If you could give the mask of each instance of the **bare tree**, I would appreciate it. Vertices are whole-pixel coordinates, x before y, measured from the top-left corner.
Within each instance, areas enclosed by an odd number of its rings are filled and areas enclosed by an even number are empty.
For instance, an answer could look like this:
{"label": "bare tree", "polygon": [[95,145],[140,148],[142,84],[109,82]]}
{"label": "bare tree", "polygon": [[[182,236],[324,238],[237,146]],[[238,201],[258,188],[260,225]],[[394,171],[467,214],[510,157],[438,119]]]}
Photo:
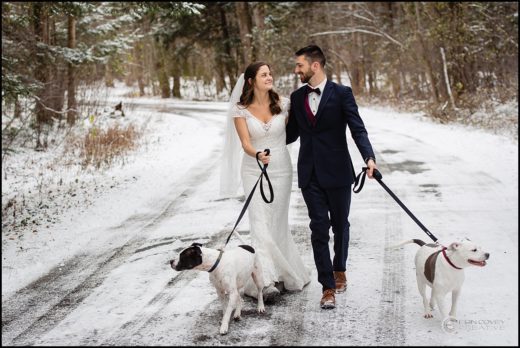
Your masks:
{"label": "bare tree", "polygon": [[[45,107],[47,103],[48,98],[49,68],[43,52],[37,52],[36,57],[38,67],[35,71],[35,79],[40,82],[42,87],[38,93],[36,100],[36,108],[37,138],[36,149],[40,150],[44,147],[41,142],[41,138],[42,124],[51,122],[51,116],[49,112]],[[34,34],[36,41],[48,44],[49,40],[48,25],[48,12],[45,3],[32,3],[32,14]],[[36,50],[42,51],[37,46]]]}
{"label": "bare tree", "polygon": [[240,34],[241,44],[240,48],[242,49],[242,68],[239,70],[243,71],[246,65],[252,61],[256,60],[256,51],[254,48],[252,40],[252,20],[249,11],[249,6],[247,2],[236,2],[235,6],[237,18]]}
{"label": "bare tree", "polygon": [[[69,61],[68,66],[67,103],[67,124],[72,125],[76,122],[77,112],[76,93],[75,70],[74,65]],[[76,47],[76,18],[72,15],[68,15],[68,48],[73,49]]]}

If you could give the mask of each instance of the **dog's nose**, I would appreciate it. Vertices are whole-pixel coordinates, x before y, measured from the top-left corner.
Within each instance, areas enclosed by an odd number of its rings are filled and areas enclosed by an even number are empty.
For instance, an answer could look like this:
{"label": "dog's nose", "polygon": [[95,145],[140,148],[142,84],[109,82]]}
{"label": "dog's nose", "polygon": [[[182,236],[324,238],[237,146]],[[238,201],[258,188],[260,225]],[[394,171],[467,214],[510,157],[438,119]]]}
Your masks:
{"label": "dog's nose", "polygon": [[170,265],[173,269],[174,266],[175,260],[173,259],[171,260],[170,261]]}
{"label": "dog's nose", "polygon": [[485,253],[486,260],[489,259],[490,254],[489,253]]}

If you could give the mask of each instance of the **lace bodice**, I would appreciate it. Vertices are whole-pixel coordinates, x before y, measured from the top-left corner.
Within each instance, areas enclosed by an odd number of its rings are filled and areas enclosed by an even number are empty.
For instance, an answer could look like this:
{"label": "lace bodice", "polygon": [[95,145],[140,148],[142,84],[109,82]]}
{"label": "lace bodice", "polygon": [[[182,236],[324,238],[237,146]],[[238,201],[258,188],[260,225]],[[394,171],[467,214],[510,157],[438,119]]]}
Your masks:
{"label": "lace bodice", "polygon": [[246,120],[252,145],[258,149],[280,147],[286,145],[285,126],[286,125],[285,121],[288,116],[288,113],[290,105],[290,99],[281,96],[281,111],[278,115],[273,115],[267,124],[252,114],[250,111],[243,107],[238,105],[235,106],[234,117],[244,117]]}

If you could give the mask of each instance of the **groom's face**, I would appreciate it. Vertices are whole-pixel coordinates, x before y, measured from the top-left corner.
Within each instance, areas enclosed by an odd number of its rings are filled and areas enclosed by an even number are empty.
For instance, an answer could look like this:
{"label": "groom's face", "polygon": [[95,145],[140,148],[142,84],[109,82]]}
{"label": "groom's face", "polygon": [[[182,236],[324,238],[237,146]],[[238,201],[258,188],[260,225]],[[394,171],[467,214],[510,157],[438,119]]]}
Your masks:
{"label": "groom's face", "polygon": [[306,60],[304,55],[303,55],[296,57],[295,67],[295,71],[294,72],[299,76],[302,83],[308,83],[310,79],[314,76],[314,73],[311,68],[311,64]]}

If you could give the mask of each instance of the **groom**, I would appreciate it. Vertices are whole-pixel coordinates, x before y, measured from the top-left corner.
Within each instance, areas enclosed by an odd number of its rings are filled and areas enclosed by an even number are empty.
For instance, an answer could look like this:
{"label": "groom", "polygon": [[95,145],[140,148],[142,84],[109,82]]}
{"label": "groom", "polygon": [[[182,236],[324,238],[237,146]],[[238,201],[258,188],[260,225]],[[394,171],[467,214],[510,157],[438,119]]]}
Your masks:
{"label": "groom", "polygon": [[[374,154],[363,122],[360,116],[351,88],[327,80],[324,70],[326,59],[319,46],[311,45],[298,50],[295,54],[296,63],[295,73],[299,75],[302,83],[308,83],[291,94],[291,106],[286,132],[288,145],[300,137],[300,147],[298,159],[298,183],[307,206],[310,219],[311,240],[318,277],[323,293],[320,303],[322,309],[335,308],[335,293],[341,293],[346,290],[347,282],[345,274],[349,240],[349,224],[348,219],[351,197],[350,187],[354,181],[355,175],[346,140],[346,130],[347,126],[368,168],[368,176],[372,178],[373,171],[376,167]],[[334,236],[334,256],[332,262],[329,251],[329,229],[331,225]]]}

